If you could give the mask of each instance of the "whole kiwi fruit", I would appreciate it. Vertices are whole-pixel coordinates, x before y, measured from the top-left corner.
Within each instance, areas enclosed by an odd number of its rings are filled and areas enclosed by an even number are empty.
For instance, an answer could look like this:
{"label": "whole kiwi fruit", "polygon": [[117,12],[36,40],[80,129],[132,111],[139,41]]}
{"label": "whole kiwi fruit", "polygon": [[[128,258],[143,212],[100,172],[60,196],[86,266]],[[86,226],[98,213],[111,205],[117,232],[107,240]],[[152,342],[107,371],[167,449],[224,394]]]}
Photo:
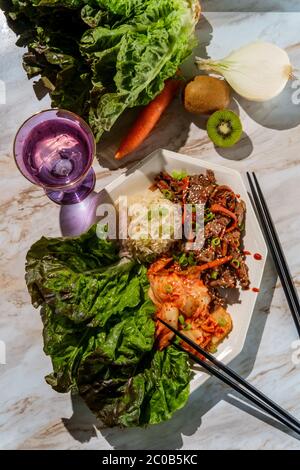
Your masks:
{"label": "whole kiwi fruit", "polygon": [[184,91],[184,106],[187,111],[196,114],[210,114],[218,110],[228,108],[230,101],[230,88],[225,80],[205,75],[198,75],[191,81],[186,84]]}

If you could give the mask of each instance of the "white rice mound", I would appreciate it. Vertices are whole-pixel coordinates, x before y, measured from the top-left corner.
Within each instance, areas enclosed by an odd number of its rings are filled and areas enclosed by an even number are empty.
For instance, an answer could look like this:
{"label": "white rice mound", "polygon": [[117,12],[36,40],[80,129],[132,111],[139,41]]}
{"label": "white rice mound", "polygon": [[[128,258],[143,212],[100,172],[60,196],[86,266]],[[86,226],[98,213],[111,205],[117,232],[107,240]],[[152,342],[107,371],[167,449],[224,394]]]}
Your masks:
{"label": "white rice mound", "polygon": [[175,235],[174,222],[177,220],[176,215],[177,206],[163,196],[159,190],[152,191],[148,190],[128,198],[128,210],[127,214],[128,232],[128,238],[122,241],[124,251],[129,253],[132,257],[142,262],[150,262],[159,256],[169,251],[175,243]]}

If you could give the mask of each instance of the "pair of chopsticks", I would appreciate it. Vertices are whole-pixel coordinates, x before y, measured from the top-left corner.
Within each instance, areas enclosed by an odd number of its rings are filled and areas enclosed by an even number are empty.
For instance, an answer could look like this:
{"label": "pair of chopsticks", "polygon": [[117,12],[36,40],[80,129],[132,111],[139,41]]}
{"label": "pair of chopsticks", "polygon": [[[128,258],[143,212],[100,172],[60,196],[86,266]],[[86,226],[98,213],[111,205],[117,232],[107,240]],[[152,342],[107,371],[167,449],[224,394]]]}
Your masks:
{"label": "pair of chopsticks", "polygon": [[187,353],[192,360],[200,365],[211,374],[215,376],[265,412],[283,424],[297,433],[300,434],[300,422],[289,413],[278,405],[230,368],[217,359],[211,354],[199,346],[178,330],[160,318],[158,316],[157,319],[173,332],[178,337],[207,359],[211,362],[210,363],[205,360],[200,358],[191,352],[187,350],[179,344],[173,343],[177,348]]}
{"label": "pair of chopsticks", "polygon": [[[289,413],[261,392],[229,367],[224,364],[208,352],[203,349],[178,330],[174,328],[159,317],[158,320],[171,330],[178,337],[207,359],[209,362],[200,358],[177,343],[176,347],[188,353],[191,359],[200,365],[211,374],[215,376],[265,412],[300,435],[300,422]],[[270,250],[280,279],[299,335],[300,337],[300,307],[299,300],[276,230],[254,171],[251,176],[247,171],[247,175],[256,209],[264,232],[267,243]]]}
{"label": "pair of chopsticks", "polygon": [[251,176],[247,171],[247,176],[255,205],[268,246],[271,252],[274,263],[285,293],[288,304],[294,320],[295,325],[300,337],[300,305],[299,300],[286,259],[284,254],[272,219],[264,197],[254,171]]}

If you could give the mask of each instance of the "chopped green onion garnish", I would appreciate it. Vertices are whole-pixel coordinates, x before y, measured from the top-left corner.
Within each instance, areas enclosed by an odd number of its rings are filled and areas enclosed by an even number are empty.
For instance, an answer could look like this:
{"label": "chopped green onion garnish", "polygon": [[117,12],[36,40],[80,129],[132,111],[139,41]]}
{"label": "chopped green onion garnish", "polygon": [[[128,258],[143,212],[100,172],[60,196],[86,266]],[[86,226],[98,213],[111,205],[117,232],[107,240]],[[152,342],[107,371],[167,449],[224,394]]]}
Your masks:
{"label": "chopped green onion garnish", "polygon": [[188,260],[187,256],[184,252],[180,257],[179,259],[179,263],[181,267],[187,267],[189,263]]}
{"label": "chopped green onion garnish", "polygon": [[185,324],[185,320],[183,315],[179,315],[178,319],[181,325],[184,325]]}
{"label": "chopped green onion garnish", "polygon": [[219,318],[218,321],[218,325],[222,327],[225,327],[227,323],[225,319],[223,318]]}
{"label": "chopped green onion garnish", "polygon": [[166,199],[172,200],[173,199],[173,195],[171,191],[166,189],[164,189],[163,188],[162,193]]}
{"label": "chopped green onion garnish", "polygon": [[190,323],[186,325],[184,329],[184,331],[187,331],[192,329],[192,325]]}
{"label": "chopped green onion garnish", "polygon": [[217,247],[215,246],[219,246],[221,242],[220,238],[216,237],[214,238],[213,238],[211,242],[212,246]]}
{"label": "chopped green onion garnish", "polygon": [[155,259],[155,254],[149,254],[151,255],[147,255],[146,258],[146,262],[148,263],[152,263]]}
{"label": "chopped green onion garnish", "polygon": [[213,271],[210,275],[211,279],[217,279],[218,277],[218,271]]}
{"label": "chopped green onion garnish", "polygon": [[173,178],[179,181],[183,179],[187,176],[187,172],[185,171],[180,171],[174,170],[171,174]]}
{"label": "chopped green onion garnish", "polygon": [[240,266],[240,261],[236,259],[232,259],[231,261],[231,265],[235,268],[238,269]]}
{"label": "chopped green onion garnish", "polygon": [[165,291],[168,293],[172,293],[173,289],[171,285],[166,285],[165,287]]}
{"label": "chopped green onion garnish", "polygon": [[180,256],[179,261],[179,263],[181,267],[185,267],[188,266],[188,261],[187,257],[185,253],[184,253]]}
{"label": "chopped green onion garnish", "polygon": [[167,208],[165,207],[160,207],[159,210],[159,215],[162,216],[168,215],[169,212]]}
{"label": "chopped green onion garnish", "polygon": [[208,214],[207,212],[204,218],[204,221],[207,222],[213,220],[215,216],[215,214],[209,211]]}
{"label": "chopped green onion garnish", "polygon": [[184,268],[190,265],[191,266],[195,265],[196,263],[196,261],[193,253],[192,252],[188,254],[185,253],[177,254],[175,254],[173,255],[173,259],[179,263],[180,267]]}

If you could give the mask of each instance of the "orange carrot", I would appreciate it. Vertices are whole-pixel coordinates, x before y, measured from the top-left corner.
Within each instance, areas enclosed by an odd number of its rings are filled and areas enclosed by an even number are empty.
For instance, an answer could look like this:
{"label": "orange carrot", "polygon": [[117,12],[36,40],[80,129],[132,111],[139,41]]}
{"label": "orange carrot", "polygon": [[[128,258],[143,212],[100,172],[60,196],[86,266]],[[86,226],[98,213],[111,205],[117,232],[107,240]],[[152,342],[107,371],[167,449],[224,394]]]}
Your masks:
{"label": "orange carrot", "polygon": [[204,264],[196,267],[197,271],[201,272],[202,271],[209,269],[214,268],[221,265],[231,261],[232,257],[231,254],[230,256],[226,256],[215,260]]}
{"label": "orange carrot", "polygon": [[235,229],[237,225],[237,216],[232,212],[219,204],[213,204],[210,208],[211,212],[216,213],[221,213],[233,219],[233,224],[232,222],[231,226],[226,229],[226,232],[229,232]]}
{"label": "orange carrot", "polygon": [[162,92],[142,110],[132,127],[122,141],[118,150],[115,155],[115,159],[119,160],[121,159],[136,149],[145,139],[149,134],[159,120],[162,114],[171,102],[182,82],[180,80],[170,79],[165,82],[165,86]]}

